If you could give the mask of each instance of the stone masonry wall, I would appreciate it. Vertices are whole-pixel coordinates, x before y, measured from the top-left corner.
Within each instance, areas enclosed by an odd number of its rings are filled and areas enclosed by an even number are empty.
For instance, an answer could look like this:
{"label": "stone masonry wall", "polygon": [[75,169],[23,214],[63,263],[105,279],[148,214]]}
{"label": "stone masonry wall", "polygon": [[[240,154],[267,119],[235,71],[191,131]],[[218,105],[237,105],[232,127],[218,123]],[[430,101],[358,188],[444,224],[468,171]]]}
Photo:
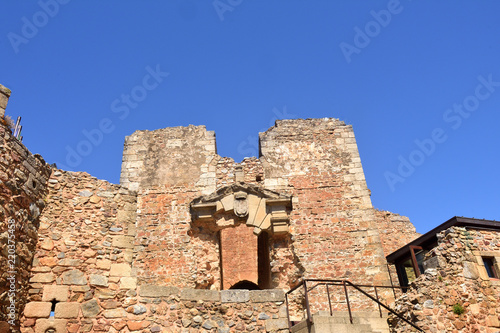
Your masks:
{"label": "stone masonry wall", "polygon": [[[468,229],[461,227],[453,227],[438,234],[438,245],[425,256],[424,267],[431,267],[411,284],[411,289],[403,296],[396,300],[396,310],[403,313],[406,317],[414,320],[415,324],[427,332],[475,332],[496,333],[500,332],[500,280],[488,277],[481,256],[495,258],[497,272],[499,268],[500,256],[500,231],[494,231]],[[411,330],[407,324],[391,316],[391,332],[407,332]]]}
{"label": "stone masonry wall", "polygon": [[5,114],[6,107],[11,93],[10,89],[0,84],[0,118],[3,118]]}
{"label": "stone masonry wall", "polygon": [[3,117],[10,90],[0,85],[0,226],[0,247],[1,252],[0,261],[0,332],[6,332],[11,328],[15,331],[19,326],[19,316],[22,312],[28,296],[28,280],[32,261],[38,237],[37,232],[39,225],[39,216],[45,205],[44,199],[47,190],[46,185],[51,169],[39,155],[32,155],[22,143],[12,136],[10,129],[6,126]]}
{"label": "stone masonry wall", "polygon": [[[139,284],[173,285],[184,288],[221,289],[219,229],[208,223],[193,223],[189,207],[194,198],[235,183],[236,179],[293,196],[293,207],[291,212],[289,234],[276,237],[272,234],[269,242],[272,288],[289,288],[295,286],[302,277],[348,279],[361,283],[390,284],[377,224],[387,222],[375,214],[365,180],[352,128],[337,119],[323,119],[291,120],[277,121],[276,126],[261,134],[260,141],[262,157],[248,158],[239,163],[216,155],[215,135],[201,126],[178,127],[152,131],[138,131],[126,139],[121,179],[122,185],[138,192],[138,211],[136,246],[138,250],[135,263]],[[393,222],[394,230],[406,223]]]}
{"label": "stone masonry wall", "polygon": [[375,210],[375,215],[377,219],[376,225],[379,231],[385,257],[419,237],[421,234],[417,233],[415,227],[410,221],[408,217],[386,211]]}
{"label": "stone masonry wall", "polygon": [[378,230],[375,224],[376,219],[366,184],[352,127],[336,119],[323,119],[289,120],[277,121],[275,126],[259,136],[265,177],[265,187],[279,191],[285,191],[294,197],[294,206],[291,214],[290,229],[295,253],[305,270],[304,278],[350,279],[354,282],[366,284],[388,284],[389,280]]}
{"label": "stone masonry wall", "polygon": [[[386,211],[376,210],[375,209],[375,214],[377,221],[376,225],[379,231],[380,237],[382,244],[384,255],[388,255],[414,240],[420,236],[411,222],[408,217],[403,216]],[[399,285],[399,282],[395,265],[389,264],[388,268],[391,279],[391,283],[394,285]]]}
{"label": "stone masonry wall", "polygon": [[[53,170],[49,180],[49,192],[46,199],[46,207],[40,218],[39,237],[30,280],[30,302],[26,306],[22,320],[23,332],[43,332],[51,311],[53,300],[57,301],[55,312],[56,324],[65,326],[67,321],[78,317],[79,311],[94,311],[98,300],[112,299],[121,300],[129,290],[136,290],[136,278],[131,266],[133,258],[133,241],[135,234],[136,200],[135,194],[119,186],[94,178],[83,172],[78,173]],[[98,319],[79,322],[72,326],[68,326],[68,331],[74,332],[79,331],[80,327],[99,327]]]}

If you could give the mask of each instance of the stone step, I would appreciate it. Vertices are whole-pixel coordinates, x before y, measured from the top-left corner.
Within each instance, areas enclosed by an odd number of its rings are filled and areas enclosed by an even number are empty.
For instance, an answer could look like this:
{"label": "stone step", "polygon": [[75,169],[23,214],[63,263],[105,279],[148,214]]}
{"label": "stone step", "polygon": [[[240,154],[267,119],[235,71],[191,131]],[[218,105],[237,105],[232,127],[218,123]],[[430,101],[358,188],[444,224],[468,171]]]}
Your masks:
{"label": "stone step", "polygon": [[383,314],[382,319],[379,312],[352,312],[353,322],[351,325],[349,314],[348,312],[335,312],[331,317],[329,312],[319,312],[313,315],[313,324],[311,325],[304,321],[296,325],[292,329],[292,333],[355,333],[390,333],[387,321],[387,314]]}

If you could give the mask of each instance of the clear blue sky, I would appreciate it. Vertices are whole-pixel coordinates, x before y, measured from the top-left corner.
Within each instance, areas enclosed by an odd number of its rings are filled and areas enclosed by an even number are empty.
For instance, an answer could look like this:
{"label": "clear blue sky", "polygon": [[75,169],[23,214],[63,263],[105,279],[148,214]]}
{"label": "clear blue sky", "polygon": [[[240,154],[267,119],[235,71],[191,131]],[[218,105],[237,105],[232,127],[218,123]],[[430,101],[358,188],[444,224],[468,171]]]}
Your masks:
{"label": "clear blue sky", "polygon": [[[73,170],[83,171],[118,184],[124,138],[135,131],[193,124],[204,125],[217,133],[218,154],[240,160],[245,156],[256,155],[257,133],[270,127],[276,118],[304,118],[335,117],[353,125],[374,207],[408,216],[420,232],[425,232],[455,215],[500,220],[500,178],[498,174],[500,133],[500,3],[496,1],[300,1],[296,0],[268,1],[247,0],[97,1],[42,0],[38,2],[6,0],[0,12],[0,82],[14,91],[6,112],[13,117],[22,116],[24,143],[34,153],[39,153],[50,163]],[[90,144],[84,133],[95,134]],[[68,159],[68,150],[80,155]]]}

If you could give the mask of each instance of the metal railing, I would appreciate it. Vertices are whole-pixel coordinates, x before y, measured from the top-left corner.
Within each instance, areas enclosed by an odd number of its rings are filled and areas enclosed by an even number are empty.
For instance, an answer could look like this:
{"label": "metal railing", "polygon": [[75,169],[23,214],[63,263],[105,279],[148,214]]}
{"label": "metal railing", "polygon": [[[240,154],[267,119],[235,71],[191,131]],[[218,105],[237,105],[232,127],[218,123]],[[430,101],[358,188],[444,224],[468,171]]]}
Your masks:
{"label": "metal railing", "polygon": [[[304,291],[304,296],[305,308],[307,316],[307,321],[311,324],[313,323],[309,299],[309,293],[317,287],[322,285],[326,286],[327,296],[329,308],[330,316],[333,316],[333,311],[331,299],[330,286],[339,286],[343,287],[347,307],[349,315],[350,323],[353,324],[353,319],[349,297],[348,286],[353,288],[377,304],[381,318],[383,317],[382,312],[382,307],[402,320],[418,330],[423,332],[423,330],[402,316],[380,301],[378,291],[380,289],[392,289],[396,298],[395,289],[402,290],[409,287],[389,286],[365,285],[356,285],[348,280],[334,280],[312,279],[304,279],[301,284],[300,284],[288,291],[285,295],[287,314],[289,329],[293,326],[290,318],[289,295],[296,290],[302,287]],[[374,288],[375,297],[374,297],[360,288]],[[315,283],[312,287],[308,288],[308,283]]]}

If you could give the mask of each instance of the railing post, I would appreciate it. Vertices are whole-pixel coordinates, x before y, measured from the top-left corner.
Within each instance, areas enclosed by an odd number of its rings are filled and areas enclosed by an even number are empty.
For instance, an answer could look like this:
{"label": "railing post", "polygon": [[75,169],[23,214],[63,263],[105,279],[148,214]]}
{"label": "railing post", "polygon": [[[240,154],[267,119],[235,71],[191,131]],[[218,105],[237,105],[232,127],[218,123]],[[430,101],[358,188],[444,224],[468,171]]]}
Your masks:
{"label": "railing post", "polygon": [[382,317],[382,313],[379,299],[377,290],[377,286],[374,286],[374,289],[376,297],[379,310],[380,316],[381,319]]}
{"label": "railing post", "polygon": [[330,316],[334,315],[333,314],[332,309],[331,298],[330,300],[329,286],[330,285],[326,284],[327,293],[329,305],[330,312]]}
{"label": "railing post", "polygon": [[288,297],[288,293],[285,294],[286,305],[286,309],[288,324],[290,332],[292,328],[291,319],[290,321],[289,306]]}
{"label": "railing post", "polygon": [[308,296],[307,284],[307,280],[304,279],[303,284],[304,285],[305,299],[306,304],[307,318],[310,324],[311,323],[312,325],[312,317],[311,317],[309,301]]}
{"label": "railing post", "polygon": [[348,293],[345,281],[345,279],[342,283],[344,288],[346,299],[346,301],[348,309],[350,319],[350,323],[353,324],[353,320],[351,311],[350,304],[349,300]]}

